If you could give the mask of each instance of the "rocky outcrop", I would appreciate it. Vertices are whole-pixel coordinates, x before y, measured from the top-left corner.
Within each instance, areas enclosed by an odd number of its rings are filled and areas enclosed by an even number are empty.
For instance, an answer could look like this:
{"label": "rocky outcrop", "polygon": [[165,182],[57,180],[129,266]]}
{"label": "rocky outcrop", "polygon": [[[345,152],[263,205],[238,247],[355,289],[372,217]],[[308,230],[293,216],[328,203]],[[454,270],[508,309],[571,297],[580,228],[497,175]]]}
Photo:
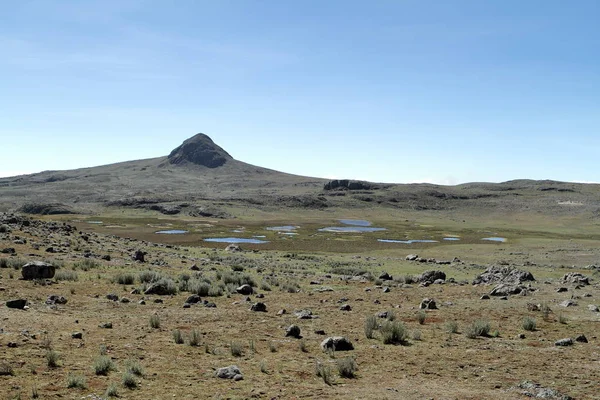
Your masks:
{"label": "rocky outcrop", "polygon": [[535,281],[533,275],[529,272],[506,266],[502,267],[492,266],[474,279],[473,284],[499,284],[501,283],[513,285],[518,285],[524,282],[531,281]]}
{"label": "rocky outcrop", "polygon": [[182,145],[173,150],[168,157],[169,163],[175,165],[193,164],[210,168],[216,168],[222,166],[228,161],[233,159],[227,152],[217,145],[205,134],[200,133],[184,141]]}
{"label": "rocky outcrop", "polygon": [[22,268],[21,272],[24,280],[49,279],[53,278],[55,274],[55,267],[51,264],[43,262],[37,261],[26,263]]}

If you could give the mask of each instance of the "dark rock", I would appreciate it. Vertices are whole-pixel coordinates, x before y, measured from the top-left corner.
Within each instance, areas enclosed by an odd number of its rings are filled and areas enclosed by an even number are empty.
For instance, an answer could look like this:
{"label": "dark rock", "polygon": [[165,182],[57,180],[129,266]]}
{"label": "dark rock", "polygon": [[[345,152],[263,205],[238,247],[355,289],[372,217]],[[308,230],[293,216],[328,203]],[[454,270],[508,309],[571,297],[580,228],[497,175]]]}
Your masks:
{"label": "dark rock", "polygon": [[120,302],[126,304],[126,303],[130,303],[131,301],[131,300],[125,297],[124,297],[120,299]]}
{"label": "dark rock", "polygon": [[13,248],[5,248],[1,250],[0,249],[0,253],[7,254],[16,254],[16,250]]}
{"label": "dark rock", "polygon": [[106,298],[113,301],[118,301],[119,299],[119,298],[116,294],[112,293],[107,295],[106,294]]}
{"label": "dark rock", "polygon": [[149,295],[168,295],[172,294],[172,288],[169,287],[170,282],[168,281],[160,281],[152,284],[145,290],[144,294]]}
{"label": "dark rock", "polygon": [[326,332],[323,330],[315,330],[314,333],[318,335],[326,335]]}
{"label": "dark rock", "polygon": [[427,283],[431,284],[438,280],[446,281],[446,274],[442,271],[437,270],[433,270],[431,271],[426,271],[421,274],[418,278],[417,281],[421,283]]}
{"label": "dark rock", "polygon": [[393,279],[391,275],[388,274],[390,273],[384,272],[381,274],[380,274],[378,278],[382,280],[388,281]]}
{"label": "dark rock", "polygon": [[249,284],[244,284],[236,289],[236,292],[243,295],[250,295],[254,293],[252,286],[248,285]]}
{"label": "dark rock", "polygon": [[74,339],[82,339],[83,337],[83,336],[82,332],[76,332],[72,333],[71,337]]}
{"label": "dark rock", "polygon": [[490,296],[486,294],[483,295],[479,298],[482,300],[489,300],[490,298]]}
{"label": "dark rock", "polygon": [[287,311],[284,309],[282,309],[278,311],[277,314],[279,316],[287,314]]}
{"label": "dark rock", "polygon": [[286,333],[285,335],[286,337],[301,338],[301,330],[299,326],[295,325],[291,325],[286,329]]}
{"label": "dark rock", "polygon": [[26,263],[22,268],[21,272],[24,280],[50,279],[54,278],[55,272],[55,267],[51,264],[43,262],[37,261]]}
{"label": "dark rock", "polygon": [[183,306],[184,310],[185,309],[191,308],[191,304],[187,303],[184,303]]}
{"label": "dark rock", "polygon": [[47,297],[46,303],[47,305],[51,305],[60,304],[62,305],[67,303],[67,299],[65,297],[56,295],[51,295]]}
{"label": "dark rock", "polygon": [[384,287],[383,289],[383,293],[388,293],[392,290],[388,287]]}
{"label": "dark rock", "polygon": [[9,308],[16,309],[24,309],[27,304],[27,300],[25,299],[17,299],[13,300],[10,300],[6,302],[6,306]]}
{"label": "dark rock", "polygon": [[512,285],[518,285],[524,282],[535,280],[531,272],[519,270],[515,268],[507,266],[500,267],[496,266],[492,266],[474,279],[473,284],[495,284],[502,283]]}
{"label": "dark rock", "polygon": [[217,307],[216,303],[212,302],[204,301],[203,305],[205,306],[203,307],[210,308],[215,308]]}
{"label": "dark rock", "polygon": [[105,322],[107,323],[103,323],[99,325],[100,328],[105,329],[112,329],[113,327],[113,326],[112,322]]}
{"label": "dark rock", "polygon": [[585,335],[581,334],[582,335],[577,336],[575,340],[576,341],[582,343],[588,343],[588,340]]}
{"label": "dark rock", "polygon": [[386,311],[382,312],[381,312],[376,315],[380,318],[386,319],[390,316],[390,312]]}
{"label": "dark rock", "polygon": [[131,290],[130,294],[135,295],[137,295],[141,294],[140,290],[136,288],[132,290]]}
{"label": "dark rock", "polygon": [[588,305],[588,310],[594,312],[600,312],[600,308],[598,306],[594,305]]}
{"label": "dark rock", "polygon": [[229,379],[233,380],[238,381],[243,379],[243,376],[240,370],[237,366],[233,365],[228,367],[220,368],[216,371],[216,375],[218,378],[225,379]]}
{"label": "dark rock", "polygon": [[195,271],[200,271],[200,268],[195,264],[191,266],[190,269],[190,270]]}
{"label": "dark rock", "polygon": [[420,305],[420,309],[427,309],[434,310],[438,308],[434,299],[426,298],[424,299],[423,299]]}
{"label": "dark rock", "polygon": [[342,311],[351,311],[352,309],[350,305],[349,304],[345,304],[340,307],[341,312]]}
{"label": "dark rock", "polygon": [[187,304],[196,304],[200,302],[201,302],[201,298],[199,295],[195,294],[190,296],[185,300],[186,305]]}
{"label": "dark rock", "polygon": [[567,290],[569,289],[565,287],[561,287],[557,289],[556,292],[560,293],[565,292],[569,291]]}
{"label": "dark rock", "polygon": [[262,294],[257,294],[255,297],[259,299],[261,299],[265,297],[264,294],[260,293]]}
{"label": "dark rock", "polygon": [[353,350],[354,348],[352,344],[348,339],[344,337],[339,336],[337,337],[330,337],[323,340],[320,347],[324,350],[345,351]]}
{"label": "dark rock", "polygon": [[555,346],[572,346],[574,343],[573,339],[569,338],[564,338],[566,339],[562,339],[555,342]]}
{"label": "dark rock", "polygon": [[145,300],[141,299],[143,300],[139,300],[138,303],[140,305],[144,305],[146,304]]}
{"label": "dark rock", "polygon": [[267,310],[267,308],[265,304],[261,302],[258,302],[252,305],[250,310],[252,311],[259,312],[266,312]]}
{"label": "dark rock", "polygon": [[140,250],[136,250],[133,256],[132,255],[133,260],[139,262],[144,263],[145,261],[145,257],[147,254],[147,253]]}
{"label": "dark rock", "polygon": [[165,302],[162,299],[158,298],[156,299],[155,300],[154,298],[153,303],[158,304],[162,304]]}
{"label": "dark rock", "polygon": [[111,256],[109,255],[104,255],[100,258],[103,260],[107,261],[111,261]]}

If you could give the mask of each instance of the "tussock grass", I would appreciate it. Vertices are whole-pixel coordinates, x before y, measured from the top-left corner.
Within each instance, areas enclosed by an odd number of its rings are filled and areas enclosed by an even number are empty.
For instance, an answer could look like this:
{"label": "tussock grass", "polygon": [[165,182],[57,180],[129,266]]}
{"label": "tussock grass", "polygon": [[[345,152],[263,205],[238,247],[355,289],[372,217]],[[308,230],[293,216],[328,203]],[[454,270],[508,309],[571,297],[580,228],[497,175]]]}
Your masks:
{"label": "tussock grass", "polygon": [[116,366],[110,357],[106,356],[99,356],[94,363],[94,370],[96,375],[107,376],[111,372],[116,370]]}
{"label": "tussock grass", "polygon": [[375,338],[374,337],[374,331],[376,331],[378,327],[377,319],[375,316],[371,315],[366,318],[364,330],[366,338],[371,339]]}
{"label": "tussock grass", "polygon": [[385,344],[398,344],[405,345],[408,336],[408,332],[405,326],[402,322],[398,321],[387,321],[381,326],[380,330],[382,338],[382,342]]}
{"label": "tussock grass", "polygon": [[467,326],[465,330],[465,334],[468,338],[473,339],[480,336],[489,336],[490,331],[491,327],[489,322],[484,320],[477,320]]}
{"label": "tussock grass", "polygon": [[54,277],[56,281],[78,281],[78,276],[77,272],[70,270],[57,270]]}
{"label": "tussock grass", "polygon": [[351,379],[356,377],[357,365],[355,359],[352,357],[347,357],[336,360],[336,364],[337,366],[338,372],[341,377]]}
{"label": "tussock grass", "polygon": [[87,384],[86,379],[85,377],[81,375],[69,374],[67,378],[67,387],[70,388],[85,389],[87,388]]}

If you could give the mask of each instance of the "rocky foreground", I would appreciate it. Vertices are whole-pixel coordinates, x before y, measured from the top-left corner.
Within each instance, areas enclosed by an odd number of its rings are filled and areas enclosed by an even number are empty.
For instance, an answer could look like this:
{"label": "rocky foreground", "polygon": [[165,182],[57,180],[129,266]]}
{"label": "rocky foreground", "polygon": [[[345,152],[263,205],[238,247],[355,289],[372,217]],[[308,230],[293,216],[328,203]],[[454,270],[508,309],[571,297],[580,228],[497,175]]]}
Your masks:
{"label": "rocky foreground", "polygon": [[504,260],[501,264],[483,265],[409,255],[390,257],[248,252],[234,245],[222,250],[173,246],[82,231],[72,224],[35,219],[22,215],[0,214],[0,398],[108,398],[116,396],[134,399],[161,398],[373,398],[438,399],[597,398],[600,378],[600,326],[598,269],[594,264],[566,269],[536,267]]}

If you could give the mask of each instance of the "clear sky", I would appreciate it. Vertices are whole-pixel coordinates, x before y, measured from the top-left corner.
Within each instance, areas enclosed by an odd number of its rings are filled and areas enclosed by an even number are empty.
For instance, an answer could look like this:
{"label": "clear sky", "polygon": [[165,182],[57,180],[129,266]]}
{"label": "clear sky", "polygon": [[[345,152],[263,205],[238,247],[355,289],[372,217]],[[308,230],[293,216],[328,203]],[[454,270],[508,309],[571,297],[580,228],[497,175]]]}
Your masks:
{"label": "clear sky", "polygon": [[473,181],[502,181],[521,178],[600,182],[600,0],[361,0],[187,0],[165,1],[123,0],[0,0],[0,177],[52,169],[69,169],[165,155],[194,133],[204,132],[240,161],[301,175],[392,182],[431,182],[449,184]]}

